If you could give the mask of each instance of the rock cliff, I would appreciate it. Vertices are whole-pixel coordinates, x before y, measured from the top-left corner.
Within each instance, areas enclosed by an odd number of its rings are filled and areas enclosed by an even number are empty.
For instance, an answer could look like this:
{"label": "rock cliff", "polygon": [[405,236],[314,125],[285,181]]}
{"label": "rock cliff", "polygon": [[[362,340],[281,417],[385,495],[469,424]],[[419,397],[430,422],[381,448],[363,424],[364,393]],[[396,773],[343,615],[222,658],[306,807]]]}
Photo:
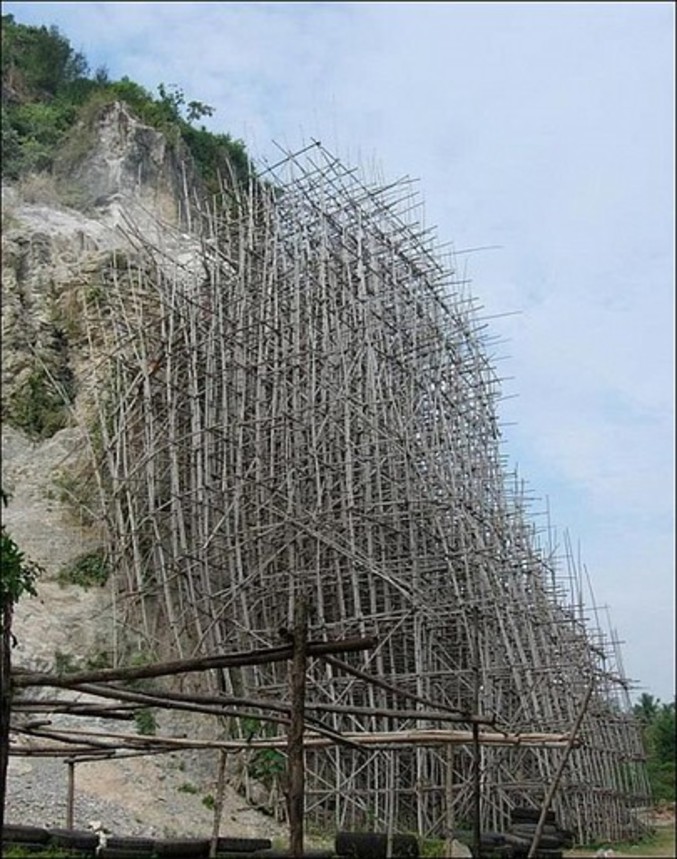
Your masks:
{"label": "rock cliff", "polygon": [[[193,260],[197,240],[191,236],[187,200],[199,192],[199,183],[187,152],[135,118],[121,102],[106,105],[78,130],[79,149],[65,149],[50,175],[31,176],[2,187],[2,487],[11,499],[3,515],[8,530],[26,555],[43,567],[36,597],[24,597],[15,608],[13,664],[43,670],[108,665],[119,646],[112,595],[103,575],[87,578],[83,561],[97,559],[102,537],[80,480],[88,466],[86,424],[96,378],[91,366],[96,347],[81,319],[82,302],[99,298],[116,269],[133,267],[137,235],[171,249],[172,262]],[[213,787],[215,764],[213,754],[181,753],[157,760],[145,758],[126,763],[99,763],[82,767],[76,787],[76,826],[86,826],[88,817],[107,815],[109,827],[122,826],[122,831],[164,835],[209,834],[212,813],[200,801]],[[18,822],[63,826],[65,807],[65,766],[55,761],[13,759],[9,769],[7,819]],[[280,834],[279,826],[247,807],[240,796],[228,792],[223,834]],[[161,730],[208,734],[212,729],[205,720],[160,716]]]}

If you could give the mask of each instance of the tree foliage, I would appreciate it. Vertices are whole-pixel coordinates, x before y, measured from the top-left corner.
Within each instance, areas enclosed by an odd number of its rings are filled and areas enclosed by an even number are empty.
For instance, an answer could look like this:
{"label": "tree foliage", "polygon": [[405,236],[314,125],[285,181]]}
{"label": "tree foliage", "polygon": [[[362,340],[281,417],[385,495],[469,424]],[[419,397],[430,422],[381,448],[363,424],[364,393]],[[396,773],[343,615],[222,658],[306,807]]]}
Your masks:
{"label": "tree foliage", "polygon": [[[7,530],[3,523],[0,530],[0,832],[4,823],[4,797],[6,793],[7,770],[9,757],[9,734],[12,690],[11,677],[11,649],[15,640],[11,630],[14,605],[26,593],[36,595],[35,580],[41,568],[27,559]],[[8,495],[0,488],[0,498],[3,505],[8,503]]]}
{"label": "tree foliage", "polygon": [[675,784],[675,773],[677,752],[676,743],[675,701],[664,703],[650,694],[644,692],[632,710],[642,724],[644,741],[647,753],[647,768],[653,794],[655,800],[674,802],[676,797]]}
{"label": "tree foliage", "polygon": [[2,16],[2,67],[3,79],[16,91],[27,91],[43,98],[57,95],[73,82],[88,75],[88,65],[84,56],[73,49],[68,40],[55,26],[45,27],[26,26],[15,23],[12,15]]}
{"label": "tree foliage", "polygon": [[2,17],[2,121],[3,177],[16,178],[25,173],[52,169],[56,156],[67,141],[77,120],[92,114],[92,109],[117,100],[122,101],[145,123],[163,132],[171,144],[182,141],[188,149],[209,193],[219,192],[219,176],[228,176],[231,169],[237,181],[246,183],[252,174],[252,166],[242,141],[233,139],[227,134],[213,134],[203,126],[195,127],[194,123],[213,115],[214,108],[198,100],[188,100],[181,88],[174,84],[159,83],[157,97],[126,76],[111,82],[106,68],[100,67],[90,76],[88,62],[55,27],[31,27],[16,23],[11,14]]}
{"label": "tree foliage", "polygon": [[[2,617],[0,621],[0,630],[4,630],[4,626],[12,608],[22,595],[27,594],[36,595],[35,582],[40,569],[35,563],[28,561],[23,553],[9,533],[6,527],[3,523],[0,530],[0,605],[2,609]],[[0,493],[4,506],[9,501],[5,492],[0,489]]]}

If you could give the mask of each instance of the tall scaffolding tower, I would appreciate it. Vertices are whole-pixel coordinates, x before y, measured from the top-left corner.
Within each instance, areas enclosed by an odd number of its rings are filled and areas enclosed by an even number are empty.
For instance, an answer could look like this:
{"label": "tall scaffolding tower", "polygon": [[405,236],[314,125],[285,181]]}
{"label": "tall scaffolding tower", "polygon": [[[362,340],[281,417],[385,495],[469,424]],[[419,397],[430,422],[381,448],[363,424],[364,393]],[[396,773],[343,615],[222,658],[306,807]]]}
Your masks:
{"label": "tall scaffolding tower", "polygon": [[[91,388],[97,418],[92,437],[120,608],[159,653],[187,656],[270,645],[292,622],[294,598],[301,594],[311,607],[310,636],[331,638],[377,633],[378,648],[346,657],[353,674],[323,660],[310,661],[307,700],[337,707],[325,720],[335,731],[388,731],[430,727],[387,684],[459,714],[492,716],[506,732],[568,731],[591,682],[596,688],[580,732],[584,747],[574,750],[553,807],[580,839],[629,837],[640,829],[632,810],[649,798],[639,731],[630,714],[628,687],[612,641],[593,625],[579,597],[584,572],[568,546],[543,549],[529,513],[523,485],[506,468],[497,413],[500,384],[488,356],[488,332],[469,289],[421,222],[419,199],[409,180],[373,185],[317,144],[285,157],[245,188],[230,185],[223,198],[194,215],[194,251],[182,257],[130,229],[136,250],[107,269],[105,295],[82,304],[99,373]],[[321,825],[343,828],[391,826],[433,837],[468,822],[472,814],[473,748],[413,747],[360,751],[340,746],[307,751],[307,816]],[[538,805],[554,775],[561,749],[484,746],[481,751],[482,825],[499,829],[515,805]],[[220,675],[224,692],[274,698],[286,692],[285,668],[271,664]],[[361,671],[387,681],[378,688],[358,676]],[[379,710],[401,710],[408,716],[377,715]]]}

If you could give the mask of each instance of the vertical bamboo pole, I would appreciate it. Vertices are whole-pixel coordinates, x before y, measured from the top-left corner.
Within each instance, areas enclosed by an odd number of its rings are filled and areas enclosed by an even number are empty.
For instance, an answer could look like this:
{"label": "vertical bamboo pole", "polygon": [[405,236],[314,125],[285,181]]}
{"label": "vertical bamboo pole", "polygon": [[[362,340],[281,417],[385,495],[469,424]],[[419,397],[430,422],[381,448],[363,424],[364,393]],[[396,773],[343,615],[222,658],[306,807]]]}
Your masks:
{"label": "vertical bamboo pole", "polygon": [[305,687],[306,683],[307,609],[304,597],[299,594],[296,598],[294,609],[293,650],[290,673],[291,718],[288,734],[288,809],[290,836],[290,854],[295,857],[303,857],[304,819],[304,751],[303,746]]}
{"label": "vertical bamboo pole", "polygon": [[219,758],[219,764],[213,822],[212,834],[209,853],[210,859],[216,858],[218,840],[223,807],[225,786],[225,778],[227,754],[225,750],[221,750]]}
{"label": "vertical bamboo pole", "polygon": [[70,830],[74,829],[74,801],[75,779],[75,759],[69,758],[65,760],[68,768],[67,796],[66,807],[66,828]]}
{"label": "vertical bamboo pole", "polygon": [[450,857],[452,854],[452,848],[454,825],[453,791],[454,787],[453,778],[453,771],[454,755],[453,744],[449,743],[446,747],[446,763],[445,786],[445,818],[446,840],[446,849]]}
{"label": "vertical bamboo pole", "polygon": [[[473,855],[480,856],[481,838],[481,752],[479,740],[479,725],[475,720],[472,725],[473,745]],[[479,607],[473,606],[473,627],[474,671],[475,675],[474,682],[474,715],[479,715],[480,693],[480,664],[479,641]]]}
{"label": "vertical bamboo pole", "polygon": [[544,799],[536,830],[529,850],[527,859],[532,859],[536,854],[545,823],[546,814],[558,786],[560,779],[589,704],[595,685],[594,677],[590,682],[568,740],[558,767]]}

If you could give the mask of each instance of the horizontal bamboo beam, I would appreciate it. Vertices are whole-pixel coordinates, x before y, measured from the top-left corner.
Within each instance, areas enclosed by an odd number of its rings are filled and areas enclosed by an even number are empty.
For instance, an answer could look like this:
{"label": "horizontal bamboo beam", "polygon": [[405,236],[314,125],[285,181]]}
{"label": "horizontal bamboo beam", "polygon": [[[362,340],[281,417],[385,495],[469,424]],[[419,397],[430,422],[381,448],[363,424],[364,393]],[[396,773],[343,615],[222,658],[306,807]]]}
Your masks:
{"label": "horizontal bamboo beam", "polygon": [[[28,672],[16,668],[12,673],[12,681],[15,687],[44,686],[63,688],[73,688],[85,683],[94,683],[167,676],[219,668],[243,667],[284,661],[292,658],[293,650],[291,644],[265,649],[189,659],[177,660],[145,666],[107,669],[60,675],[49,673]],[[308,642],[308,656],[322,656],[337,653],[354,652],[371,649],[377,644],[376,636],[365,636],[332,641]]]}
{"label": "horizontal bamboo beam", "polygon": [[[160,736],[149,736],[121,733],[88,731],[83,729],[71,729],[67,731],[24,731],[28,735],[33,735],[65,742],[89,742],[102,747],[106,741],[113,741],[118,745],[128,745],[135,748],[157,746],[181,748],[215,748],[232,750],[285,749],[287,745],[286,737],[256,739],[251,741],[237,740],[206,741]],[[382,732],[365,732],[344,734],[342,738],[360,746],[443,745],[451,744],[468,745],[473,743],[473,732],[440,729]],[[569,734],[528,733],[512,734],[493,732],[478,732],[480,745],[506,746],[527,746],[543,748],[556,748],[565,747],[572,742]],[[304,748],[322,748],[335,745],[338,741],[328,737],[306,734],[303,739]]]}
{"label": "horizontal bamboo beam", "polygon": [[[290,712],[291,705],[285,701],[225,695],[192,695],[174,692],[141,693],[98,685],[80,684],[78,691],[124,701],[136,702],[148,706],[182,709],[181,704],[189,704],[192,708],[201,712],[221,714],[224,707],[243,706],[263,709],[286,714]],[[471,723],[475,721],[488,722],[490,720],[457,713],[389,708],[374,708],[309,701],[305,705],[306,710],[323,713],[333,713],[355,716],[372,716],[389,717],[407,720],[419,720],[450,723]],[[66,712],[72,715],[98,715],[119,718],[132,718],[130,714],[119,713],[126,707],[132,712],[135,708],[133,704],[105,707],[65,701],[61,699],[41,699],[35,700],[21,699],[13,703],[12,711],[33,712]]]}
{"label": "horizontal bamboo beam", "polygon": [[[407,691],[358,669],[330,655],[324,657],[325,661],[335,667],[353,676],[400,697],[417,702],[426,706],[431,706],[437,710],[441,709],[446,710],[456,715],[458,721],[481,724],[496,725],[496,716],[486,717],[443,705],[438,702],[434,702],[429,699]],[[416,718],[428,718],[423,715]]]}

